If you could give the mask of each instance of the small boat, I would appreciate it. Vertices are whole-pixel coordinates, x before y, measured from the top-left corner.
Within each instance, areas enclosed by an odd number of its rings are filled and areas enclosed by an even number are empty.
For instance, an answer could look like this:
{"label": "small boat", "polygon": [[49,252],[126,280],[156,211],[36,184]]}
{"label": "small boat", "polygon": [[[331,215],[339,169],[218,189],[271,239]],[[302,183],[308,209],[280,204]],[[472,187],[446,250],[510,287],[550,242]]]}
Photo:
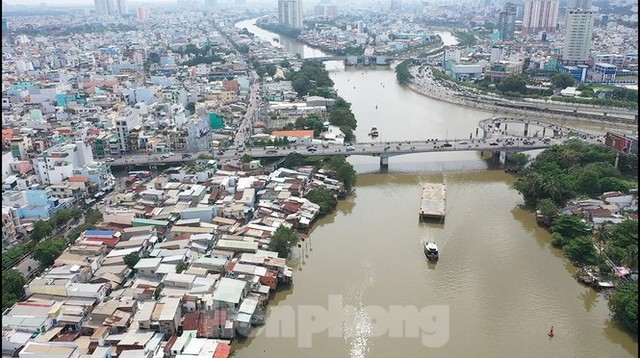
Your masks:
{"label": "small boat", "polygon": [[438,261],[439,257],[439,252],[437,246],[434,242],[428,242],[424,243],[424,251],[426,258],[430,261]]}
{"label": "small boat", "polygon": [[374,137],[378,137],[379,135],[378,129],[376,127],[372,127],[369,133],[369,136]]}

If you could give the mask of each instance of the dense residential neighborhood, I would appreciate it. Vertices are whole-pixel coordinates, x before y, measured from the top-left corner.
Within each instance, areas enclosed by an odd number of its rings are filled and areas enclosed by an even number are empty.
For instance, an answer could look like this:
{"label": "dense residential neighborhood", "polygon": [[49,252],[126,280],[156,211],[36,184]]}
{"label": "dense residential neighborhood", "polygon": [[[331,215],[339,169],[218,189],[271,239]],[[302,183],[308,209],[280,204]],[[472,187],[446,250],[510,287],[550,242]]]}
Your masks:
{"label": "dense residential neighborhood", "polygon": [[[276,6],[183,1],[164,6],[118,0],[94,0],[92,7],[58,7],[45,3],[35,10],[3,2],[2,34],[2,135],[3,357],[111,358],[194,357],[232,357],[232,342],[248,337],[268,320],[267,310],[277,292],[292,290],[295,273],[308,253],[314,224],[353,192],[357,173],[345,157],[355,149],[357,123],[351,104],[339,95],[322,61],[340,61],[346,66],[395,66],[398,81],[412,90],[450,103],[467,104],[471,96],[495,108],[499,101],[540,101],[572,104],[557,112],[580,117],[585,110],[590,117],[637,125],[637,4],[627,1],[535,1],[461,4],[393,1],[383,6],[278,0]],[[570,240],[587,236],[588,254],[568,255],[593,277],[629,280],[637,285],[637,261],[630,260],[631,247],[619,247],[603,234],[637,221],[637,175],[634,188],[621,178],[637,172],[637,130],[634,136],[615,135],[636,144],[623,148],[625,172],[607,162],[598,168],[598,180],[609,174],[616,178],[599,182],[598,193],[568,189],[537,212],[537,220],[554,231],[554,245],[571,252]],[[327,52],[326,58],[311,59],[264,40],[235,24],[251,19],[257,27],[281,34]],[[534,208],[549,193],[521,177],[515,187]],[[574,237],[561,237],[561,220],[588,226]],[[531,6],[546,6],[555,13],[542,25]],[[595,183],[577,175],[582,189]],[[611,162],[615,155],[608,148],[601,156]],[[577,194],[600,196],[589,200]]]}

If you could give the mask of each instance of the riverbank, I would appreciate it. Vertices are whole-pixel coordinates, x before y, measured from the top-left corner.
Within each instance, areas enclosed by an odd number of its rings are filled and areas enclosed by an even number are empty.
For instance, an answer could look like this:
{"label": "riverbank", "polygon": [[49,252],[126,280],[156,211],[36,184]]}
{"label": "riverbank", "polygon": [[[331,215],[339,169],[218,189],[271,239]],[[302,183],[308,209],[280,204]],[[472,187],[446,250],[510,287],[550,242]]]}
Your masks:
{"label": "riverbank", "polygon": [[[421,95],[441,101],[461,106],[479,109],[494,112],[492,113],[514,116],[519,116],[534,115],[543,119],[559,121],[576,120],[593,124],[601,125],[609,129],[633,133],[637,133],[637,124],[630,123],[626,123],[590,118],[585,118],[585,115],[581,113],[561,113],[546,111],[539,111],[514,107],[498,106],[494,104],[490,104],[478,98],[461,98],[465,94],[440,85],[426,75],[418,85],[415,81],[406,85],[409,89]],[[415,79],[418,75],[414,66],[411,72]]]}

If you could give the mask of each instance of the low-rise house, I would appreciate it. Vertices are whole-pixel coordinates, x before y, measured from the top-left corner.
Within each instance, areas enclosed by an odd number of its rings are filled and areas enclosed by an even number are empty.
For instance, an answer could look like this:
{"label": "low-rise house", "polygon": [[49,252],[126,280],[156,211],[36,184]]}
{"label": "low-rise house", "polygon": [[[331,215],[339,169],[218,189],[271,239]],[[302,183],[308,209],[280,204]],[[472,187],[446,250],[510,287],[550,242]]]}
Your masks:
{"label": "low-rise house", "polygon": [[159,278],[162,276],[157,273],[159,267],[162,262],[162,258],[143,258],[138,261],[134,268],[139,276],[153,278]]}
{"label": "low-rise house", "polygon": [[237,310],[245,297],[246,297],[250,290],[250,286],[248,282],[225,277],[220,280],[217,287],[215,289],[213,296],[213,308],[215,309],[219,308]]}

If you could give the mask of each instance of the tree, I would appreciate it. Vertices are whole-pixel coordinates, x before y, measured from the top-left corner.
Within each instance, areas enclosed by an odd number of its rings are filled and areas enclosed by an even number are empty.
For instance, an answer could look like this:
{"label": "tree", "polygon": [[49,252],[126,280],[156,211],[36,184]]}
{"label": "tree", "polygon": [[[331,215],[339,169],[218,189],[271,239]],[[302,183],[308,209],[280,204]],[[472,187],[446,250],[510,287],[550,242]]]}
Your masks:
{"label": "tree", "polygon": [[290,68],[291,67],[291,63],[287,60],[285,59],[280,62],[280,67],[286,68]]}
{"label": "tree", "polygon": [[82,210],[78,208],[75,208],[71,210],[71,215],[72,219],[77,220],[78,220],[82,217],[84,213],[83,210]]}
{"label": "tree", "polygon": [[86,212],[85,217],[85,222],[89,224],[94,225],[102,221],[103,217],[103,214],[98,210],[92,209],[90,209]]}
{"label": "tree", "polygon": [[283,167],[291,169],[301,166],[305,164],[305,158],[303,155],[296,152],[290,152],[285,158],[283,163],[282,164]]}
{"label": "tree", "polygon": [[185,105],[185,109],[191,113],[191,114],[195,113],[195,102],[188,102],[186,106]]}
{"label": "tree", "polygon": [[67,246],[67,241],[63,238],[59,237],[48,240],[45,240],[38,243],[35,248],[33,253],[33,257],[44,267],[48,267],[52,265],[58,257],[65,250]]}
{"label": "tree", "polygon": [[541,215],[542,215],[549,221],[547,222],[553,223],[554,219],[559,215],[560,211],[558,207],[551,199],[546,198],[538,201],[537,206],[537,210],[539,210]]}
{"label": "tree", "polygon": [[43,238],[49,235],[53,231],[53,227],[49,221],[39,220],[34,223],[34,225],[33,230],[31,234],[31,238],[35,241],[39,241]]}
{"label": "tree", "polygon": [[325,189],[314,189],[309,191],[306,198],[312,202],[320,206],[320,215],[323,216],[331,212],[336,209],[337,203],[337,198],[329,191]]}
{"label": "tree", "polygon": [[407,84],[410,83],[413,78],[409,70],[410,65],[412,61],[406,60],[396,66],[395,70],[396,74],[396,77],[399,83],[403,84]]}
{"label": "tree", "polygon": [[635,334],[638,334],[638,283],[628,283],[620,286],[612,296],[609,301],[608,304],[613,314],[613,318],[628,330]]}
{"label": "tree", "polygon": [[569,241],[565,243],[563,247],[566,254],[572,261],[578,264],[583,265],[595,265],[597,262],[597,252],[593,244],[592,239],[588,236],[580,236]]}
{"label": "tree", "polygon": [[71,214],[71,210],[67,209],[61,209],[55,213],[51,220],[52,224],[52,226],[56,227],[60,226],[64,224],[70,220],[72,216]]}
{"label": "tree", "polygon": [[247,163],[251,161],[252,161],[252,159],[251,155],[245,153],[245,155],[244,153],[241,159],[243,163]]}
{"label": "tree", "polygon": [[343,182],[347,191],[351,190],[351,188],[355,185],[357,178],[357,174],[355,170],[351,164],[347,162],[345,156],[332,156],[329,160],[327,164],[327,169],[331,172],[332,176],[338,180]]}
{"label": "tree", "polygon": [[275,65],[271,64],[270,64],[266,66],[266,71],[269,76],[274,76],[277,71],[277,67]]}
{"label": "tree", "polygon": [[124,256],[123,259],[124,262],[127,266],[128,267],[133,270],[136,264],[139,262],[140,258],[139,254],[137,252],[133,252]]}
{"label": "tree", "polygon": [[572,240],[579,237],[590,235],[591,229],[589,225],[583,221],[582,217],[574,215],[560,215],[555,219],[551,228],[552,233],[560,235],[562,238],[562,244],[565,245]]}
{"label": "tree", "polygon": [[26,280],[22,274],[19,271],[12,269],[3,271],[2,276],[2,309],[8,308],[12,306],[21,299],[24,294],[24,285],[26,284]]}
{"label": "tree", "polygon": [[575,85],[575,80],[570,73],[564,72],[562,73],[557,73],[551,76],[551,81],[554,87],[560,89],[564,89],[568,87],[571,87]]}
{"label": "tree", "polygon": [[593,170],[584,170],[579,176],[576,183],[577,185],[577,190],[584,193],[591,194],[596,194],[601,193],[600,188],[601,186],[599,174]]}
{"label": "tree", "polygon": [[526,80],[523,76],[519,75],[513,75],[506,77],[497,85],[497,89],[504,94],[505,93],[510,92],[522,94],[526,93]]}
{"label": "tree", "polygon": [[292,246],[298,242],[299,238],[295,231],[291,228],[283,225],[280,225],[273,233],[270,239],[268,247],[269,247],[269,250],[278,252],[278,257],[284,258],[288,258],[290,254]]}
{"label": "tree", "polygon": [[529,161],[529,157],[527,154],[523,153],[515,153],[507,157],[507,161],[513,165],[520,168],[524,167],[528,162]]}
{"label": "tree", "polygon": [[297,76],[292,82],[292,86],[294,90],[299,95],[297,96],[302,97],[308,93],[311,86],[309,79],[304,76]]}
{"label": "tree", "polygon": [[186,270],[187,270],[188,266],[185,262],[181,261],[176,265],[176,273],[181,273]]}

